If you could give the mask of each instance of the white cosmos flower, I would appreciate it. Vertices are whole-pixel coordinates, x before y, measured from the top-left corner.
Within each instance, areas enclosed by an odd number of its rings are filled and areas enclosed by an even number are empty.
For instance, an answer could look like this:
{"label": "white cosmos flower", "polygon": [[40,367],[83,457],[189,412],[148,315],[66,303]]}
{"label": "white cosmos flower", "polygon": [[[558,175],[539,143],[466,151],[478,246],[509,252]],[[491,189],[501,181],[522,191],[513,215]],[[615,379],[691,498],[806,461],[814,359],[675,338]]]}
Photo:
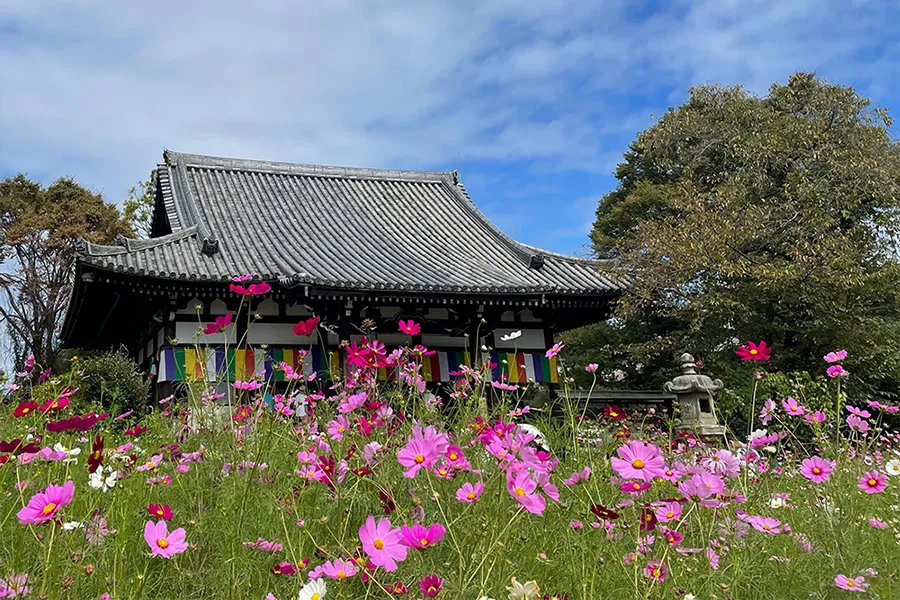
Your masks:
{"label": "white cosmos flower", "polygon": [[770,500],[770,507],[774,509],[781,508],[785,507],[785,500],[779,497],[775,497]]}
{"label": "white cosmos flower", "polygon": [[81,452],[81,448],[73,448],[71,449],[67,448],[60,443],[56,443],[53,447],[54,451],[59,452],[63,452],[67,454],[68,458],[63,460],[64,463],[77,463],[78,461],[77,457]]}
{"label": "white cosmos flower", "polygon": [[900,459],[892,459],[887,461],[884,466],[886,474],[890,476],[896,476],[900,475]]}
{"label": "white cosmos flower", "polygon": [[114,471],[111,467],[107,467],[104,469],[99,469],[90,475],[89,482],[90,487],[97,489],[99,489],[104,492],[114,487],[117,482],[118,471]]}
{"label": "white cosmos flower", "polygon": [[84,523],[79,522],[75,521],[71,521],[63,524],[62,529],[66,531],[71,531],[77,529],[83,528],[85,527]]}
{"label": "white cosmos flower", "polygon": [[521,330],[517,330],[509,333],[500,337],[501,341],[508,342],[517,339],[522,336],[523,332]]}
{"label": "white cosmos flower", "polygon": [[300,591],[297,597],[297,600],[320,600],[326,596],[326,581],[322,579],[309,580]]}
{"label": "white cosmos flower", "polygon": [[514,576],[511,580],[511,586],[505,588],[510,591],[509,600],[537,600],[540,589],[538,585],[535,581],[529,581],[524,584],[519,583]]}

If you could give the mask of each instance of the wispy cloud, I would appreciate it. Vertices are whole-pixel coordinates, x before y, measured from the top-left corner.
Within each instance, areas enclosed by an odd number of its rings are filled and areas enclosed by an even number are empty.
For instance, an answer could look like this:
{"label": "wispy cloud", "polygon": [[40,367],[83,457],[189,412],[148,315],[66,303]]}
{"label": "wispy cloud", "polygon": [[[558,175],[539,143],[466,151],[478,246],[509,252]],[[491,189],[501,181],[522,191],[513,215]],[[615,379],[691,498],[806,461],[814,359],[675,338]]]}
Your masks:
{"label": "wispy cloud", "polygon": [[165,146],[184,151],[292,161],[406,168],[459,168],[475,201],[503,227],[526,242],[574,252],[583,244],[596,199],[615,184],[609,174],[635,132],[651,124],[649,117],[682,100],[689,85],[707,82],[741,83],[759,93],[796,70],[815,70],[836,81],[857,86],[883,104],[900,100],[900,4],[892,2],[717,0],[650,2],[567,2],[562,0],[422,1],[245,2],[196,0],[171,6],[140,3],[7,0],[0,5],[0,175],[23,171],[46,180],[66,173],[118,200],[137,179],[146,177]]}

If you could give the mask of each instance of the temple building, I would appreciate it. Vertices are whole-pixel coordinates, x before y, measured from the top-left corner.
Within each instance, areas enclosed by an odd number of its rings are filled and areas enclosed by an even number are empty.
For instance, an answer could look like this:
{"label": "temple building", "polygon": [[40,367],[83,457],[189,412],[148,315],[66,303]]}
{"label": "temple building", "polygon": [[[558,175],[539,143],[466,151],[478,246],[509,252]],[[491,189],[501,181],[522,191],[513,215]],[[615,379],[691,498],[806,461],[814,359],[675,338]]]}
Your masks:
{"label": "temple building", "polygon": [[[555,333],[608,318],[611,303],[628,285],[628,276],[612,262],[570,257],[524,245],[505,235],[476,208],[456,172],[402,171],[316,166],[202,156],[165,151],[157,170],[153,224],[150,239],[119,238],[116,245],[80,244],[74,288],[62,334],[66,347],[88,349],[123,347],[162,384],[194,379],[240,379],[261,371],[278,380],[283,375],[272,367],[283,360],[296,366],[300,349],[310,352],[302,368],[332,380],[344,365],[343,341],[378,338],[389,349],[418,342],[436,351],[423,366],[423,377],[434,383],[449,381],[453,371],[489,346],[498,365],[494,376],[514,383],[529,380],[551,384],[558,381],[556,362],[543,356]],[[272,289],[258,296],[244,296],[231,290],[233,276],[250,273],[256,283],[266,282]],[[203,334],[200,328],[229,313],[238,313],[226,333]],[[313,335],[296,335],[293,325],[314,315],[321,317],[322,325]],[[421,325],[421,332],[413,337],[399,332],[398,321],[410,319]]]}

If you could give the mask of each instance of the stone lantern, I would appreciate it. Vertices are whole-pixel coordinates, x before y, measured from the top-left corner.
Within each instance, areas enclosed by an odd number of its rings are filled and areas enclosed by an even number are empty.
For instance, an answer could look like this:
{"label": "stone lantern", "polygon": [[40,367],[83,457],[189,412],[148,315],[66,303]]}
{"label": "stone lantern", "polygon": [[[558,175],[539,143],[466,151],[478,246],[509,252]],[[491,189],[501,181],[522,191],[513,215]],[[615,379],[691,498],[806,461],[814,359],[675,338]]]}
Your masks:
{"label": "stone lantern", "polygon": [[715,412],[714,394],[724,388],[724,384],[720,379],[713,380],[708,376],[697,373],[694,357],[690,354],[684,353],[680,358],[682,373],[664,385],[665,391],[677,395],[681,418],[679,429],[691,431],[701,436],[723,436],[726,428],[719,424]]}

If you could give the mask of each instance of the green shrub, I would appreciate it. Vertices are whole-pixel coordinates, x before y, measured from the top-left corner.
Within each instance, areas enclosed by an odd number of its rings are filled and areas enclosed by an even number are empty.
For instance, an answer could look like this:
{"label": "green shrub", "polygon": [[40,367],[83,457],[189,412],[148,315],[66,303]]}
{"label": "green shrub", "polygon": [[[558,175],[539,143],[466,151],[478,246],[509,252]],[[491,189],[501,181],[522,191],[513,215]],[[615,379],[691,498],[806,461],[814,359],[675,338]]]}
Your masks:
{"label": "green shrub", "polygon": [[149,411],[150,382],[134,361],[130,359],[124,349],[93,355],[87,355],[73,363],[73,368],[81,372],[80,388],[74,399],[74,402],[100,406],[105,411],[115,415],[132,409],[137,417]]}

